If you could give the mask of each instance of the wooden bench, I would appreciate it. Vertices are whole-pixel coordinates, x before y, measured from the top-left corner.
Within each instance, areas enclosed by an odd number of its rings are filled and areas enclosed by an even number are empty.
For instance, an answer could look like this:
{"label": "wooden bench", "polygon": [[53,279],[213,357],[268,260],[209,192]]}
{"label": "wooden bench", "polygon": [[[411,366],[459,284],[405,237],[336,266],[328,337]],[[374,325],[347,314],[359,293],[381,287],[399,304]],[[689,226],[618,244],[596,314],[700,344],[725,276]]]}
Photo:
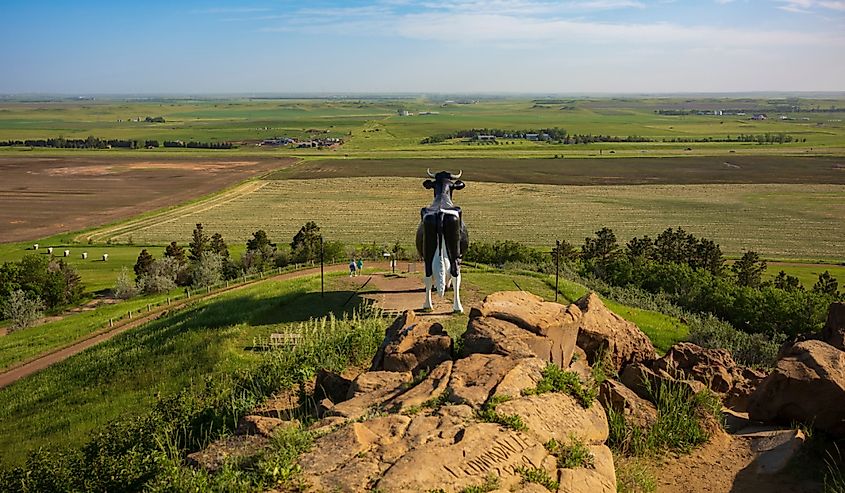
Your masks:
{"label": "wooden bench", "polygon": [[270,346],[275,347],[283,347],[288,349],[292,349],[296,347],[302,338],[302,334],[298,333],[272,333],[270,336]]}

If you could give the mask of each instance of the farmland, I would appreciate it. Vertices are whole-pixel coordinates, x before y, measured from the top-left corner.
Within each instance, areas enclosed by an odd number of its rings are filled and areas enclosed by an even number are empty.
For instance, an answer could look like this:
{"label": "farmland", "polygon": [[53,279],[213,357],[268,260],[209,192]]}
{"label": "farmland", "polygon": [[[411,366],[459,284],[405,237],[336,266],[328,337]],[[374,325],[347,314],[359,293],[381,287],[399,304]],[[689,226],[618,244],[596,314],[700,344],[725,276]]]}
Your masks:
{"label": "farmland", "polygon": [[[485,98],[462,104],[449,103],[444,98],[390,98],[316,100],[279,99],[104,101],[0,101],[0,141],[61,137],[83,139],[91,135],[103,139],[170,140],[237,143],[240,147],[226,152],[194,149],[89,150],[0,148],[3,153],[63,156],[69,154],[128,156],[166,154],[207,157],[212,155],[326,157],[406,158],[411,157],[552,157],[556,155],[591,157],[626,156],[755,155],[828,155],[845,153],[845,128],[838,113],[816,112],[820,108],[842,106],[842,99],[688,98],[572,98],[558,101],[544,100]],[[644,138],[650,142],[564,145],[503,138],[492,144],[454,139],[435,144],[420,144],[425,137],[473,128],[526,129],[564,128],[570,133]],[[342,138],[346,142],[341,148],[303,149],[255,146],[262,140],[282,136],[304,140],[316,136]],[[767,134],[789,134],[795,141],[786,144],[762,145],[751,142],[703,142],[742,134],[760,135]],[[743,115],[713,115],[720,107],[742,110]],[[768,120],[750,120],[754,112],[769,113]],[[692,114],[675,115],[659,114],[666,110],[686,110]],[[147,116],[164,118],[164,123],[145,122]],[[410,116],[399,116],[398,110],[410,110]]]}
{"label": "farmland", "polygon": [[61,232],[73,231],[104,224],[152,210],[175,205],[228,187],[248,178],[290,164],[285,160],[239,161],[214,159],[210,160],[109,159],[77,157],[53,158],[16,157],[0,157],[0,170],[3,180],[0,190],[0,242],[33,240]]}
{"label": "farmland", "polygon": [[[613,228],[622,239],[644,234],[654,235],[668,227],[680,225],[692,233],[716,240],[727,253],[738,254],[749,248],[771,257],[814,259],[838,259],[842,252],[842,239],[845,235],[845,190],[839,185],[754,184],[573,186],[531,184],[475,183],[467,173],[468,188],[456,193],[455,201],[463,207],[473,241],[514,240],[537,246],[550,245],[558,238],[578,243],[604,225]],[[382,244],[411,243],[418,220],[417,211],[431,199],[418,178],[333,178],[306,180],[263,180],[260,187],[218,206],[201,207],[183,212],[179,208],[159,215],[153,220],[126,223],[119,234],[108,238],[124,243],[130,235],[137,241],[154,245],[187,238],[198,221],[235,243],[245,241],[256,229],[264,229],[274,238],[291,238],[303,223],[312,219],[321,225],[327,238],[353,244],[376,242]]]}

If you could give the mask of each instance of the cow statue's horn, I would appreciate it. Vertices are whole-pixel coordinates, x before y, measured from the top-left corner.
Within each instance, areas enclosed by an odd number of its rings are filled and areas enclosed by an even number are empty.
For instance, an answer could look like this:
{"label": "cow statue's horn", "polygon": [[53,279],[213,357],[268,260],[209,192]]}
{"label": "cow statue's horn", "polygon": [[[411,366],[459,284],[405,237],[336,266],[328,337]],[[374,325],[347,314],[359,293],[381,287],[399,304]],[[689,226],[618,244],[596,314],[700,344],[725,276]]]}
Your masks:
{"label": "cow statue's horn", "polygon": [[427,173],[431,178],[435,178],[435,175],[431,172],[430,168],[427,168]]}
{"label": "cow statue's horn", "polygon": [[452,179],[459,179],[462,175],[462,170],[456,175],[452,175]]}

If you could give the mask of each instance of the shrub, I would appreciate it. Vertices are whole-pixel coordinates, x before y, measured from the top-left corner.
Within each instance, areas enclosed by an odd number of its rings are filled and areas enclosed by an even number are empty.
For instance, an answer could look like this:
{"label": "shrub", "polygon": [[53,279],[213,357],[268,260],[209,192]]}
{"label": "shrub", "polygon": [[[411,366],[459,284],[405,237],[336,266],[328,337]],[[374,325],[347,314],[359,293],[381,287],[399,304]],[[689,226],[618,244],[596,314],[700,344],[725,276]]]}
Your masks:
{"label": "shrub", "polygon": [[572,434],[569,445],[565,445],[552,438],[544,447],[553,455],[557,458],[557,466],[560,468],[577,468],[581,467],[590,468],[595,468],[595,458],[587,445],[583,440]]}
{"label": "shrub", "polygon": [[182,269],[179,263],[175,258],[166,257],[164,258],[155,260],[149,267],[146,273],[141,276],[138,283],[139,289],[146,294],[153,294],[166,292],[176,288],[176,279]]}
{"label": "shrub", "polygon": [[476,412],[476,416],[480,421],[499,424],[505,427],[518,431],[525,431],[527,428],[520,416],[515,414],[507,415],[500,413],[496,411],[496,406],[501,403],[512,399],[511,397],[503,395],[498,395],[490,398],[481,409]]}
{"label": "shrub", "polygon": [[542,373],[543,377],[537,384],[536,388],[532,389],[523,389],[522,395],[533,395],[551,392],[560,392],[565,393],[575,398],[583,408],[590,408],[597,395],[597,388],[593,386],[587,386],[582,383],[577,373],[570,371],[563,370],[554,364],[549,364],[544,369]]}
{"label": "shrub", "polygon": [[125,266],[118,275],[113,291],[113,295],[117,298],[126,300],[133,297],[138,294],[138,288],[134,280],[130,277],[128,269]]}
{"label": "shrub", "polygon": [[13,331],[27,328],[33,325],[35,321],[42,317],[44,306],[43,302],[37,297],[26,293],[19,289],[12,292],[2,305],[2,316],[10,321],[9,330]]}
{"label": "shrub", "polygon": [[522,477],[522,481],[525,483],[535,483],[544,487],[548,490],[554,492],[558,491],[559,485],[558,481],[552,478],[544,468],[520,466],[515,469]]}
{"label": "shrub", "polygon": [[199,260],[195,262],[192,272],[192,285],[195,287],[204,287],[213,285],[220,282],[222,278],[223,266],[223,257],[219,254],[211,252],[206,252]]}

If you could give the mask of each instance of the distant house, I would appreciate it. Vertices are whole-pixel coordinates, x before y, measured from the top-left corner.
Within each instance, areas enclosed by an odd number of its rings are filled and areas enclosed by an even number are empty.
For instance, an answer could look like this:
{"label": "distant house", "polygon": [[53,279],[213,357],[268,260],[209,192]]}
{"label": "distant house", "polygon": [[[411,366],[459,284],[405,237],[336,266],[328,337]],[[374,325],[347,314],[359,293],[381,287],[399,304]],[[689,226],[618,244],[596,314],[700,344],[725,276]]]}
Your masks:
{"label": "distant house", "polygon": [[495,135],[477,134],[476,136],[476,140],[481,141],[493,141],[497,140]]}
{"label": "distant house", "polygon": [[540,139],[540,135],[536,133],[526,133],[525,135],[525,139],[531,141],[537,141]]}
{"label": "distant house", "polygon": [[767,120],[767,115],[765,114],[754,114],[751,119],[756,121]]}
{"label": "distant house", "polygon": [[410,114],[411,113],[407,110],[403,109],[399,110],[398,111],[398,115],[401,116],[409,116]]}

